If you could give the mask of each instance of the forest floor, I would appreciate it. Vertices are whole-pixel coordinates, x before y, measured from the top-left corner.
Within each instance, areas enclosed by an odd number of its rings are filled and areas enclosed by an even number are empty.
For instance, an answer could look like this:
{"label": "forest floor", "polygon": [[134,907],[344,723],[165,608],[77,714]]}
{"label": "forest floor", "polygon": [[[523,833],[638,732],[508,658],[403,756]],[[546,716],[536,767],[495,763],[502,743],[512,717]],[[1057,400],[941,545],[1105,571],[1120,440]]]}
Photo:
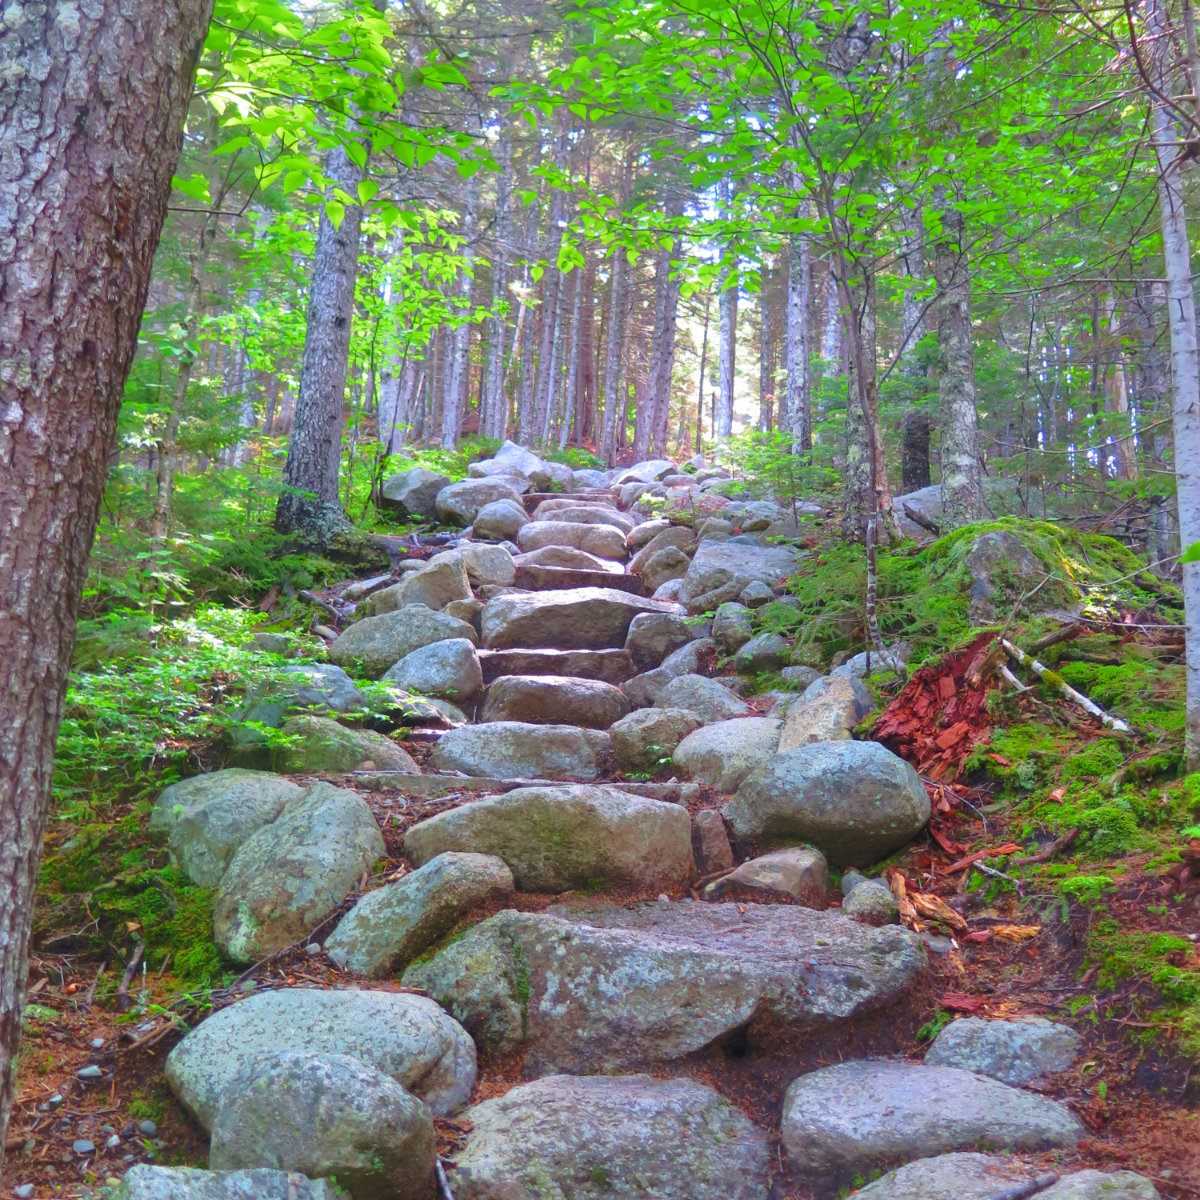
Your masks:
{"label": "forest floor", "polygon": [[[1132,737],[1113,736],[1047,687],[1014,694],[970,683],[971,669],[995,634],[959,639],[955,653],[931,656],[907,685],[884,675],[872,679],[883,713],[862,726],[918,766],[935,802],[929,830],[883,865],[914,903],[906,921],[925,933],[932,967],[923,985],[879,1017],[815,1037],[769,1029],[671,1065],[671,1075],[689,1074],[718,1088],[766,1130],[777,1130],[782,1093],[797,1073],[844,1059],[879,1053],[917,1058],[937,1031],[956,1015],[1038,1015],[1068,1022],[1083,1035],[1087,1049],[1074,1067],[1044,1088],[1079,1115],[1091,1135],[1075,1155],[1054,1154],[1055,1164],[1136,1169],[1173,1200],[1200,1195],[1200,1145],[1195,1068],[1200,1049],[1200,855],[1200,776],[1179,777],[1182,667],[1168,615],[1119,604],[1048,646],[1040,655],[1060,675],[1135,727]],[[257,986],[336,985],[345,978],[325,957],[297,949],[235,976],[226,969],[205,988],[177,968],[186,947],[144,965],[128,957],[129,937],[147,910],[108,905],[94,873],[125,865],[165,872],[165,857],[143,838],[148,791],[143,778],[105,802],[105,849],[91,854],[100,866],[74,890],[62,865],[96,831],[97,812],[74,803],[60,808],[47,841],[48,860],[60,864],[43,879],[18,1098],[8,1137],[3,1197],[32,1182],[38,1198],[91,1196],[135,1161],[205,1165],[208,1139],[175,1102],[162,1077],[164,1057],[192,1023]],[[411,802],[387,790],[364,792],[387,833],[387,873],[404,867],[399,844],[405,827],[464,798]],[[499,1094],[522,1080],[519,1060],[481,1068],[475,1100]],[[776,1200],[819,1197],[789,1173],[779,1147]],[[207,735],[186,746],[193,768],[220,766],[218,740]],[[1064,625],[1051,618],[1012,627],[1009,636],[1027,646]],[[447,1119],[438,1123],[442,1153],[452,1161],[463,1128]],[[563,897],[522,896],[516,906],[542,907]],[[704,789],[696,806],[719,807],[722,798]],[[830,580],[808,581],[829,600]],[[420,759],[427,744],[402,743]]]}

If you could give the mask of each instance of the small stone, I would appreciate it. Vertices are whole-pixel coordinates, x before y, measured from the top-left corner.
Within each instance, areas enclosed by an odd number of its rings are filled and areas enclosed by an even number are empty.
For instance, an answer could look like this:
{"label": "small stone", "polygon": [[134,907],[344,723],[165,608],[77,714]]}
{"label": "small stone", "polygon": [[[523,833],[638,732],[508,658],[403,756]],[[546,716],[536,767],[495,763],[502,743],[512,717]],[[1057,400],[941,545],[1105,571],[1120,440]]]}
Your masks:
{"label": "small stone", "polygon": [[113,1150],[117,1148],[121,1145],[121,1139],[118,1134],[114,1133],[107,1138],[106,1142],[106,1146],[109,1150]]}
{"label": "small stone", "polygon": [[52,1108],[62,1104],[64,1099],[62,1095],[58,1093],[56,1093],[50,1097],[47,1102]]}
{"label": "small stone", "polygon": [[94,1153],[95,1149],[95,1145],[91,1140],[85,1139],[77,1139],[72,1144],[72,1148],[75,1153],[81,1156],[85,1156]]}
{"label": "small stone", "polygon": [[322,949],[321,944],[314,942],[307,944],[305,950],[306,954],[311,957],[315,957],[321,953]]}
{"label": "small stone", "polygon": [[138,1132],[147,1137],[152,1138],[158,1135],[158,1128],[156,1124],[153,1120],[146,1119],[139,1122],[137,1126]]}
{"label": "small stone", "polygon": [[24,1184],[14,1188],[13,1193],[15,1200],[31,1200],[35,1193],[35,1184]]}
{"label": "small stone", "polygon": [[693,850],[701,873],[708,874],[733,868],[734,861],[723,818],[718,810],[706,809],[697,813],[693,819]]}
{"label": "small stone", "polygon": [[800,847],[780,850],[751,860],[743,864],[730,874],[708,885],[703,892],[705,900],[718,900],[732,887],[742,887],[769,892],[801,902],[811,899],[823,898],[827,884],[827,864],[820,852],[807,847]]}
{"label": "small stone", "polygon": [[103,1048],[105,1044],[105,1039],[100,1037],[92,1039],[91,1045],[93,1050],[99,1050]]}
{"label": "small stone", "polygon": [[1069,1027],[1041,1018],[1023,1018],[1015,1020],[992,1020],[968,1018],[956,1020],[944,1028],[928,1049],[925,1061],[929,1064],[959,1067],[992,1077],[1014,1086],[1021,1086],[1036,1078],[1068,1069],[1082,1049],[1082,1038]]}
{"label": "small stone", "polygon": [[739,597],[739,601],[744,605],[751,608],[759,608],[775,599],[773,590],[765,583],[756,580],[751,582],[742,592]]}
{"label": "small stone", "polygon": [[77,1073],[77,1077],[82,1080],[97,1080],[103,1078],[103,1071],[98,1065],[90,1065],[80,1069]]}
{"label": "small stone", "polygon": [[841,908],[842,914],[874,925],[893,924],[899,922],[899,907],[898,902],[888,886],[879,880],[855,876],[856,882],[852,884],[852,890],[847,891],[847,880],[843,878],[842,887],[844,899]]}

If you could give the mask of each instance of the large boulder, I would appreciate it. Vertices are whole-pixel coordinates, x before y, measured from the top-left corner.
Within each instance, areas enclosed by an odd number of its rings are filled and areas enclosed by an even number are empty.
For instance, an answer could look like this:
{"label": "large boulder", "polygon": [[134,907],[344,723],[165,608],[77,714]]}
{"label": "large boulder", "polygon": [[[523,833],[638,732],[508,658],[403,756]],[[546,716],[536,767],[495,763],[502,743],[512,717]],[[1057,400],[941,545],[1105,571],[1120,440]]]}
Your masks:
{"label": "large boulder", "polygon": [[692,530],[682,526],[669,526],[655,534],[642,545],[626,567],[631,574],[642,574],[648,564],[660,553],[668,549],[674,549],[684,554],[690,564],[690,553],[696,545],[696,535]]}
{"label": "large boulder", "polygon": [[619,471],[611,481],[613,486],[620,487],[630,483],[651,483],[662,479],[669,475],[679,474],[679,467],[665,459],[645,460]]}
{"label": "large boulder", "polygon": [[752,637],[740,647],[733,657],[733,667],[738,673],[750,675],[775,671],[789,662],[790,646],[782,636],[773,632],[767,631]]}
{"label": "large boulder", "polygon": [[515,581],[516,567],[511,553],[503,547],[482,542],[462,541],[454,552],[462,559],[470,584],[475,587],[486,585],[509,586]]}
{"label": "large boulder", "polygon": [[614,1077],[553,1076],[525,1084],[470,1108],[463,1116],[471,1125],[465,1147],[455,1153],[455,1166],[449,1173],[450,1190],[458,1200],[510,1200],[514,1197],[548,1196],[546,1181],[552,1181],[555,1196],[591,1200],[612,1196],[661,1200],[765,1200],[769,1193],[770,1153],[765,1135],[715,1090],[691,1080],[667,1080],[637,1075]]}
{"label": "large boulder", "polygon": [[446,524],[458,526],[471,525],[485,506],[501,500],[508,500],[522,506],[521,495],[530,489],[529,482],[518,477],[504,475],[491,478],[469,479],[447,486],[438,493],[436,499],[436,512],[439,519]]}
{"label": "large boulder", "polygon": [[1023,1017],[1012,1020],[990,1020],[978,1018],[961,1018],[948,1024],[931,1043],[924,1060],[926,1064],[958,1067],[991,1077],[1014,1086],[1022,1086],[1041,1076],[1068,1070],[1083,1048],[1082,1038],[1070,1027],[1038,1017]]}
{"label": "large boulder", "polygon": [[392,684],[403,690],[469,705],[483,689],[482,671],[474,643],[466,638],[449,638],[416,649],[388,669],[383,676],[383,682]]}
{"label": "large boulder", "polygon": [[733,655],[754,637],[752,613],[751,609],[738,601],[725,601],[717,607],[712,624],[712,638],[726,655]]}
{"label": "large boulder", "polygon": [[535,521],[555,521],[582,524],[608,525],[619,529],[627,536],[637,523],[627,515],[607,505],[581,503],[577,500],[565,499],[560,500],[552,499],[541,502],[533,514]]}
{"label": "large boulder", "polygon": [[572,486],[577,489],[593,489],[608,488],[610,480],[610,472],[598,469],[586,468],[572,471]]}
{"label": "large boulder", "polygon": [[621,563],[598,557],[573,547],[554,545],[514,556],[514,563],[519,568],[537,567],[546,568],[562,568],[587,571],[600,571],[608,574],[623,575],[624,571]]}
{"label": "large boulder", "polygon": [[929,819],[932,806],[916,770],[876,742],[826,742],[807,745],[782,752],[750,774],[722,810],[737,838],[764,840],[798,839],[813,843],[837,866],[864,866],[879,860],[911,839]]}
{"label": "large boulder", "polygon": [[139,1164],[132,1166],[112,1193],[112,1200],[338,1200],[338,1188],[325,1180],[310,1180],[297,1173],[271,1169],[257,1169],[219,1172],[187,1167],[162,1167]]}
{"label": "large boulder", "polygon": [[387,477],[382,484],[380,506],[404,519],[432,520],[436,515],[436,496],[451,483],[449,477],[420,466]]}
{"label": "large boulder", "polygon": [[432,1116],[428,1107],[386,1074],[350,1056],[289,1051],[269,1056],[254,1066],[243,1086],[220,1111],[213,1126],[209,1162],[215,1170],[263,1167],[299,1172],[310,1178],[333,1178],[360,1200],[430,1200],[434,1183],[437,1149]]}
{"label": "large boulder", "polygon": [[387,978],[399,971],[452,929],[459,919],[478,906],[513,893],[514,883],[511,871],[500,858],[476,853],[447,852],[437,855],[416,870],[363,896],[343,919],[325,943],[325,951],[341,968],[374,978]]}
{"label": "large boulder", "polygon": [[637,774],[653,773],[670,761],[677,746],[701,725],[700,719],[691,713],[680,709],[646,707],[630,713],[612,725],[609,730],[614,754],[622,771]]}
{"label": "large boulder", "polygon": [[275,821],[254,833],[239,847],[221,881],[215,897],[213,935],[221,951],[236,962],[248,963],[298,942],[335,909],[385,852],[384,841],[369,809],[357,793],[319,783],[287,806]]}
{"label": "large boulder", "polygon": [[659,692],[654,702],[656,707],[680,709],[691,712],[706,724],[748,715],[750,708],[728,688],[717,681],[700,675],[686,674],[670,679]]}
{"label": "large boulder", "polygon": [[635,552],[650,542],[653,538],[671,527],[669,520],[662,518],[657,518],[643,521],[635,526],[627,536],[627,545],[630,550]]}
{"label": "large boulder", "polygon": [[564,546],[574,548],[607,560],[623,561],[627,554],[624,531],[615,527],[601,524],[579,524],[565,521],[547,520],[532,522],[522,527],[517,536],[517,545],[522,552],[531,552],[550,546]]}
{"label": "large boulder", "polygon": [[556,787],[526,787],[476,801],[439,814],[408,829],[404,848],[415,863],[422,864],[449,850],[493,855],[507,864],[519,889],[527,891],[565,891],[598,881],[656,889],[686,884],[692,869],[690,818],[682,806],[647,799],[602,786],[573,785]]}
{"label": "large boulder", "polygon": [[682,580],[690,564],[690,559],[684,551],[670,546],[655,552],[644,564],[641,572],[644,588],[653,593],[670,581],[679,581],[682,588]]}
{"label": "large boulder", "polygon": [[936,526],[940,526],[943,509],[940,483],[893,497],[893,513],[897,526],[903,536],[917,540],[928,540],[936,534],[916,521],[909,513],[909,509]]}
{"label": "large boulder", "polygon": [[615,685],[623,684],[637,673],[630,654],[622,649],[607,648],[595,650],[514,649],[482,651],[479,656],[486,684],[506,675],[546,675],[598,680]]}
{"label": "large boulder", "polygon": [[780,720],[763,717],[744,717],[720,722],[698,729],[683,739],[674,750],[673,759],[675,767],[682,778],[707,784],[721,792],[733,792],[749,774],[775,755],[782,726]]}
{"label": "large boulder", "polygon": [[658,667],[668,655],[694,641],[694,632],[682,616],[665,612],[639,613],[631,622],[624,646],[630,654],[636,667],[643,672]]}
{"label": "large boulder", "polygon": [[824,901],[827,885],[827,864],[820,852],[807,847],[792,847],[757,857],[742,864],[730,873],[706,886],[703,897],[707,900],[719,899],[734,887],[769,893],[801,902]]}
{"label": "large boulder", "polygon": [[341,667],[331,663],[310,663],[285,666],[273,678],[255,687],[235,717],[236,723],[229,732],[234,745],[254,744],[263,740],[262,732],[245,727],[250,723],[278,728],[283,724],[289,714],[305,709],[327,712],[346,713],[366,707],[366,699],[350,677]]}
{"label": "large boulder", "polygon": [[415,603],[400,610],[362,619],[350,625],[328,648],[329,657],[342,666],[358,665],[368,678],[378,679],[394,664],[414,650],[442,639],[463,637],[475,642],[477,635],[472,625]]}
{"label": "large boulder", "polygon": [[670,606],[615,589],[589,587],[552,592],[513,594],[495,597],[486,604],[481,619],[483,645],[489,648],[532,647],[563,649],[623,648],[632,618],[640,613],[669,611]]}
{"label": "large boulder", "polygon": [[950,1151],[984,1148],[999,1150],[1038,1150],[1074,1146],[1086,1131],[1067,1109],[1052,1101],[963,1070],[883,1060],[862,1060],[841,1063],[802,1075],[792,1083],[785,1094],[781,1127],[782,1142],[794,1170],[841,1178]]}
{"label": "large boulder", "polygon": [[[1010,1195],[1021,1185],[1031,1186],[1042,1173],[1040,1168],[1026,1165],[1009,1157],[969,1152],[952,1152],[906,1164],[852,1195],[855,1200],[995,1200],[997,1196]],[[1035,1191],[1039,1200],[1158,1200],[1158,1193],[1150,1181],[1131,1172],[1104,1173],[1092,1170],[1068,1175],[1047,1189]]]}
{"label": "large boulder", "polygon": [[488,1053],[501,1056],[525,1047],[524,1068],[529,1074],[610,1072],[687,1055],[747,1026],[752,1045],[757,1037],[753,1017],[814,1025],[844,1021],[895,1002],[915,983],[925,963],[918,936],[896,926],[876,930],[833,914],[794,906],[656,902],[627,908],[613,905],[579,911],[558,908],[536,913],[505,911],[477,925],[426,962],[412,965],[404,974],[404,983],[426,990],[462,1021]]}
{"label": "large boulder", "polygon": [[491,459],[469,464],[468,474],[475,477],[482,477],[492,474],[506,474],[520,476],[529,481],[536,490],[546,492],[552,480],[547,463],[531,451],[507,438]]}
{"label": "large boulder", "polygon": [[431,767],[440,771],[459,771],[467,775],[504,779],[592,780],[601,773],[603,757],[610,751],[609,734],[600,731],[565,725],[539,725],[521,722],[495,722],[489,724],[465,726],[453,729],[442,735],[430,758]]}
{"label": "large boulder", "polygon": [[271,1054],[291,1050],[321,1055],[349,1055],[385,1074],[427,1103],[436,1116],[449,1113],[469,1099],[476,1077],[475,1047],[465,1030],[430,999],[415,994],[351,989],[289,988],[253,994],[213,1013],[184,1037],[166,1059],[165,1079],[188,1112],[208,1131],[222,1109],[235,1096],[257,1064]]}
{"label": "large boulder", "polygon": [[408,753],[385,735],[370,730],[349,728],[327,718],[303,715],[291,718],[283,726],[281,732],[287,740],[270,751],[272,764],[284,773],[319,773],[342,774],[361,769],[364,763],[374,763],[374,769],[419,773],[419,768]]}
{"label": "large boulder", "polygon": [[996,607],[997,595],[1007,600],[1006,609],[1044,575],[1042,567],[1032,552],[1016,534],[1005,530],[988,530],[976,537],[965,559],[965,565],[971,581],[968,617],[972,624],[981,625],[1002,619]]}
{"label": "large boulder", "polygon": [[520,529],[531,521],[522,502],[509,498],[502,498],[483,505],[476,514],[471,525],[472,536],[486,542],[515,541]]}
{"label": "large boulder", "polygon": [[365,608],[369,615],[377,615],[405,608],[414,604],[423,605],[430,610],[439,611],[451,602],[471,598],[472,594],[463,557],[456,552],[448,552],[429,561],[424,567],[406,574],[402,581],[390,587],[374,593],[367,600]]}
{"label": "large boulder", "polygon": [[149,833],[165,838],[171,858],[197,886],[212,888],[219,883],[235,853],[247,838],[276,819],[287,804],[301,798],[304,789],[290,780],[268,773],[234,768],[192,777],[166,787],[157,799],[149,819]]}
{"label": "large boulder", "polygon": [[798,560],[797,552],[785,547],[760,547],[705,540],[698,547],[685,576],[679,599],[691,614],[718,608],[721,603],[737,599],[749,583],[756,580],[772,586],[781,582],[795,571]]}
{"label": "large boulder", "polygon": [[617,687],[601,681],[578,678],[534,675],[530,676],[507,676],[496,679],[489,687],[479,718],[480,722],[519,721],[541,724],[566,724],[606,730],[630,711],[629,701]]}
{"label": "large boulder", "polygon": [[859,679],[849,675],[819,679],[809,686],[797,703],[789,704],[779,747],[781,753],[809,743],[850,740],[852,730],[874,709],[874,699],[869,688]]}

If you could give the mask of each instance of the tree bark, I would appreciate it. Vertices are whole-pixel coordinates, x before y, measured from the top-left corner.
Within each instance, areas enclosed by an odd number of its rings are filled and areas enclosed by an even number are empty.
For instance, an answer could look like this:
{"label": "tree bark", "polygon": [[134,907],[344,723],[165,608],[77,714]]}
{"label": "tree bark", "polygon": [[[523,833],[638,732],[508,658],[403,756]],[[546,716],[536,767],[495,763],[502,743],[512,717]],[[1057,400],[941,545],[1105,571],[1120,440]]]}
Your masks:
{"label": "tree bark", "polygon": [[457,442],[462,421],[467,389],[470,341],[472,325],[471,320],[475,228],[480,197],[480,180],[477,172],[468,182],[461,228],[463,243],[460,249],[461,259],[458,304],[460,323],[454,331],[452,360],[443,408],[442,448],[453,449]]}
{"label": "tree bark", "polygon": [[488,351],[486,367],[485,397],[480,416],[480,431],[483,436],[504,438],[507,434],[507,409],[504,391],[504,347],[507,330],[508,260],[511,234],[512,156],[512,135],[506,128],[500,136],[499,147],[500,174],[497,181],[495,228],[495,245],[492,257],[492,315],[488,320]]}
{"label": "tree bark", "polygon": [[787,310],[787,397],[785,422],[793,453],[809,453],[812,449],[809,294],[811,289],[811,247],[808,237],[794,235],[789,242]]}
{"label": "tree bark", "polygon": [[[652,453],[660,457],[666,457],[673,372],[675,362],[678,307],[682,290],[682,276],[668,280],[663,323],[653,362],[653,377],[655,421],[652,438]],[[681,242],[676,242],[674,253],[676,259],[682,250]]]}
{"label": "tree bark", "polygon": [[529,302],[532,285],[532,265],[537,262],[539,254],[538,233],[539,212],[537,204],[531,204],[526,217],[525,242],[526,261],[525,276],[526,299],[522,304],[524,316],[523,345],[521,349],[518,403],[518,437],[521,444],[528,445],[533,438],[535,375],[537,346],[534,306]]}
{"label": "tree bark", "polygon": [[901,485],[904,493],[910,493],[931,485],[930,463],[930,438],[931,424],[928,414],[919,410],[911,410],[905,415],[902,425],[901,463],[902,479]]}
{"label": "tree bark", "polygon": [[617,245],[614,249],[610,285],[610,303],[604,381],[604,406],[600,458],[607,464],[611,463],[615,447],[619,401],[619,384],[621,375],[624,320],[629,270],[626,252],[623,246]]}
{"label": "tree bark", "polygon": [[[347,366],[352,323],[362,209],[346,204],[340,225],[335,226],[323,208],[319,220],[306,318],[306,335],[296,407],[274,525],[280,533],[299,533],[321,547],[348,525],[339,503],[338,488]],[[331,186],[355,196],[365,173],[339,145],[328,153],[326,171]]]}
{"label": "tree bark", "polygon": [[1114,437],[1121,477],[1126,480],[1134,480],[1138,474],[1135,450],[1130,425],[1129,392],[1121,339],[1121,322],[1115,295],[1110,295],[1106,302],[1111,344],[1112,362],[1106,374],[1106,407],[1108,412],[1117,417],[1121,427]]}
{"label": "tree bark", "polygon": [[15,1063],[21,1032],[33,899],[78,610],[126,379],[179,153],[195,68],[213,0],[98,0],[83,6],[63,0],[11,1],[0,33],[0,254],[0,462],[0,745],[0,1023],[0,1155],[13,1100]]}
{"label": "tree bark", "polygon": [[[715,435],[719,439],[731,437],[732,431],[736,362],[736,344],[738,289],[736,269],[728,264],[722,272],[719,302],[719,325],[718,400]],[[729,203],[729,191],[726,185],[724,202]]]}
{"label": "tree bark", "polygon": [[[1179,132],[1167,104],[1159,97],[1172,95],[1165,19],[1161,0],[1148,0],[1145,10],[1148,42],[1158,52],[1158,97],[1152,98],[1153,141],[1158,167],[1158,189],[1168,307],[1174,405],[1174,437],[1178,514],[1181,543],[1186,548],[1200,542],[1200,356],[1186,217],[1180,172],[1182,159]],[[1186,757],[1189,771],[1200,770],[1200,562],[1189,562],[1182,565],[1186,631]]]}
{"label": "tree bark", "polygon": [[970,284],[966,252],[963,246],[963,220],[960,211],[949,206],[942,211],[942,232],[937,241],[935,253],[938,288],[938,367],[940,404],[942,531],[946,533],[979,519],[983,514],[982,481],[979,459],[970,310]]}
{"label": "tree bark", "polygon": [[886,489],[886,474],[881,482],[877,476],[879,464],[876,383],[877,346],[876,341],[875,281],[873,273],[866,269],[863,279],[847,290],[850,302],[846,305],[848,320],[854,323],[855,352],[849,355],[847,378],[848,389],[845,426],[846,456],[843,477],[843,533],[847,540],[862,540],[866,534],[868,521],[874,517],[880,507],[877,489],[881,484]]}

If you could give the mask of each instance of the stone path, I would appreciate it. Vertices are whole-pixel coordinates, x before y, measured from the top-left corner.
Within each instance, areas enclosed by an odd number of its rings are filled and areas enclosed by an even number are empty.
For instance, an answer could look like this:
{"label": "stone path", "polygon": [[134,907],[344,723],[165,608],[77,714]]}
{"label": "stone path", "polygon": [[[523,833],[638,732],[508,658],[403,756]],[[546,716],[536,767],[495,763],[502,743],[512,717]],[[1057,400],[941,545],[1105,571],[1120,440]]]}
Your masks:
{"label": "stone path", "polygon": [[[217,887],[217,941],[231,958],[248,963],[322,929],[323,953],[346,974],[344,990],[295,989],[250,996],[208,1017],[169,1056],[167,1081],[212,1139],[211,1173],[137,1167],[124,1183],[126,1199],[331,1196],[322,1180],[335,1178],[355,1196],[471,1200],[766,1200],[798,1187],[821,1199],[888,1169],[863,1197],[986,1200],[1042,1174],[1033,1152],[1073,1149],[1083,1127],[1064,1106],[1019,1086],[1067,1068],[1081,1049],[1076,1034],[1045,1022],[955,1022],[922,1064],[865,1058],[797,1075],[767,1122],[688,1074],[691,1061],[725,1046],[762,1061],[900,1005],[928,972],[921,939],[899,925],[887,885],[846,870],[844,908],[829,907],[827,866],[869,868],[921,830],[930,804],[911,766],[849,732],[871,710],[871,693],[849,671],[829,680],[788,661],[791,647],[754,617],[796,565],[794,514],[765,501],[704,506],[720,469],[653,462],[616,472],[569,472],[509,443],[458,484],[419,468],[384,484],[385,501],[404,516],[437,519],[464,529],[456,547],[352,589],[362,615],[329,647],[330,666],[294,670],[287,686],[252,697],[249,718],[292,733],[285,760],[266,753],[260,735],[239,738],[239,762],[306,773],[358,771],[342,789],[237,768],[165,790],[150,823],[195,882]],[[462,801],[406,831],[405,865],[329,925],[385,852],[378,827],[357,790],[371,786],[424,797],[457,793]],[[398,699],[398,710],[441,726],[423,771],[395,742],[344,724],[364,702],[351,677],[381,679],[422,698]],[[1151,1200],[1155,1188],[1135,1175],[1063,1171],[1045,1196]],[[467,1134],[439,1188],[431,1118],[457,1111]],[[780,691],[764,716],[743,700],[747,677],[767,670],[806,692]],[[529,1081],[462,1110],[493,1066]],[[652,512],[649,499],[686,501],[694,522],[673,524]],[[667,763],[677,781],[664,786],[617,779],[619,771],[650,776]],[[722,658],[744,674],[712,678]]]}

